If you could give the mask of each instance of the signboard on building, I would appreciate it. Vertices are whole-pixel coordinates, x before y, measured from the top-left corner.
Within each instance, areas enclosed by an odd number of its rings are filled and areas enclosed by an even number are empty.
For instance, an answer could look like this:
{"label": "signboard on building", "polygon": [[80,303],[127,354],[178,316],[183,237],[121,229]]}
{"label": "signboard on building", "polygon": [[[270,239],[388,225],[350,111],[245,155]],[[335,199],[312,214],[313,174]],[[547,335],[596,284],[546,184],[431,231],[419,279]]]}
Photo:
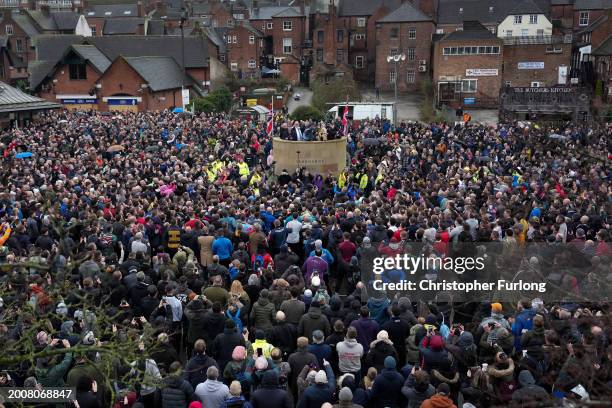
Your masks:
{"label": "signboard on building", "polygon": [[571,84],[578,84],[579,82],[579,78],[575,77],[573,78],[571,78],[570,81]]}
{"label": "signboard on building", "polygon": [[569,87],[516,87],[511,89],[516,93],[569,93],[573,92],[573,89]]}
{"label": "signboard on building", "polygon": [[94,98],[70,98],[68,99],[61,99],[62,104],[96,104],[98,99]]}
{"label": "signboard on building", "polygon": [[464,98],[464,105],[471,105],[475,104],[476,100],[476,98],[474,97],[466,97],[468,98]]}
{"label": "signboard on building", "polygon": [[474,68],[476,69],[466,69],[466,76],[471,77],[495,76],[498,76],[498,69]]}
{"label": "signboard on building", "polygon": [[558,84],[563,85],[565,85],[567,82],[568,67],[566,66],[559,66],[558,69]]}
{"label": "signboard on building", "polygon": [[190,102],[189,89],[182,88],[184,89],[181,90],[182,96],[182,100],[183,110]]}
{"label": "signboard on building", "polygon": [[518,65],[518,69],[521,70],[543,69],[544,69],[544,62],[519,62]]}
{"label": "signboard on building", "polygon": [[135,105],[139,102],[137,98],[120,98],[122,99],[116,98],[108,98],[106,102],[107,102],[108,105],[118,106],[127,105]]}
{"label": "signboard on building", "polygon": [[254,106],[258,104],[258,100],[256,99],[246,99],[246,104],[249,108],[250,107]]}

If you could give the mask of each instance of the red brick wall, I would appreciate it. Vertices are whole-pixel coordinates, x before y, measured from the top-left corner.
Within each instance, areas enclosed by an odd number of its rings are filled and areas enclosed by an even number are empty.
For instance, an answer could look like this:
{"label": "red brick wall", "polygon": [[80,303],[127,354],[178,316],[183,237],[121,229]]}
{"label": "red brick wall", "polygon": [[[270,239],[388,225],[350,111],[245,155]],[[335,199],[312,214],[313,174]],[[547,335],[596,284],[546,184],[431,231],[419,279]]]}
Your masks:
{"label": "red brick wall", "polygon": [[[601,16],[605,14],[605,10],[582,10],[589,13],[589,17],[588,22],[590,24],[594,21]],[[581,26],[580,23],[580,19],[579,21],[581,10],[575,10],[574,10],[574,14],[573,25],[574,29],[578,29],[577,30],[585,28],[587,26]]]}
{"label": "red brick wall", "polygon": [[[333,9],[331,14],[318,14],[315,18],[313,33],[314,64],[321,64],[338,65],[338,63],[353,65],[349,59],[349,19],[339,18]],[[323,61],[317,61],[317,49],[323,49]],[[343,56],[342,62],[337,60],[337,50],[342,50]],[[319,33],[322,30],[324,34],[323,43],[319,42]],[[342,41],[338,42],[338,31],[342,31]]]}
{"label": "red brick wall", "polygon": [[95,27],[96,32],[96,36],[102,36],[104,25],[104,18],[94,17],[86,17],[87,22],[90,27]]}
{"label": "red brick wall", "polygon": [[[504,47],[504,73],[503,77],[504,83],[509,80],[512,87],[523,87],[530,86],[533,81],[543,82],[543,86],[553,86],[558,84],[558,67],[564,65],[568,67],[568,75],[571,62],[571,44],[558,44],[562,49],[562,53],[546,53],[546,48],[551,45],[539,44],[529,45],[508,46]],[[544,62],[544,69],[518,70],[518,62],[530,62]]]}
{"label": "red brick wall", "polygon": [[[142,83],[145,81],[129,66],[125,60],[118,58],[112,64],[101,77],[99,81],[102,86],[100,90],[100,110],[108,110],[108,104],[101,102],[103,97],[118,95],[143,96],[143,93],[138,92]],[[143,101],[139,105],[139,110],[146,110],[145,102],[143,97]]]}
{"label": "red brick wall", "polygon": [[551,20],[557,20],[561,21],[562,27],[567,28],[572,28],[573,24],[574,14],[573,5],[551,5]]}
{"label": "red brick wall", "polygon": [[[476,93],[469,93],[461,94],[462,97],[472,97],[476,98],[476,105],[489,105],[493,104],[497,101],[502,83],[502,69],[504,55],[505,51],[503,46],[503,42],[498,38],[487,40],[467,40],[439,41],[435,43],[434,47],[433,70],[433,78],[434,92],[437,93],[439,82],[448,80],[442,77],[454,77],[453,80],[468,79],[477,79]],[[457,46],[486,46],[488,45],[500,47],[500,54],[470,55],[453,55],[451,56],[443,55],[443,48]],[[469,76],[465,74],[467,69],[497,69],[498,76]],[[462,105],[462,100],[457,102]]]}
{"label": "red brick wall", "polygon": [[[229,68],[231,63],[238,63],[238,69],[244,72],[253,72],[257,69],[248,68],[248,64],[249,60],[255,60],[257,66],[259,66],[259,58],[261,53],[260,44],[260,39],[250,31],[241,26],[238,26],[228,31],[228,35],[236,36],[236,43],[227,44],[227,56],[226,60]],[[249,44],[249,39],[251,36],[255,36],[254,44]]]}
{"label": "red brick wall", "polygon": [[[376,52],[376,87],[385,90],[393,90],[394,86],[390,81],[390,72],[395,70],[395,63],[388,63],[387,58],[391,53],[391,49],[397,49],[399,53],[404,53],[407,57],[405,61],[398,63],[398,89],[403,91],[419,89],[421,82],[431,77],[431,52],[432,36],[435,31],[434,22],[416,22],[414,23],[384,23],[378,24],[376,38],[377,45]],[[415,83],[407,83],[407,70],[415,70]],[[426,60],[427,72],[418,72],[419,60]],[[408,48],[415,48],[414,60],[408,60]],[[416,28],[416,39],[409,39],[409,28]],[[398,39],[391,38],[391,28],[398,28]]]}
{"label": "red brick wall", "polygon": [[280,68],[282,77],[288,80],[292,83],[295,84],[299,83],[300,79],[300,63],[281,63]]}
{"label": "red brick wall", "polygon": [[[6,25],[12,25],[13,29],[13,35],[9,36],[10,49],[20,57],[26,64],[28,61],[35,60],[35,54],[33,50],[31,50],[31,40],[27,34],[12,20],[10,10],[5,12],[0,22],[0,35],[6,35]],[[22,43],[22,52],[18,53],[16,44],[18,39],[20,39]]]}
{"label": "red brick wall", "polygon": [[[298,17],[284,18],[273,18],[273,53],[275,57],[287,57],[287,54],[283,54],[283,38],[292,38],[292,52],[291,54],[299,60],[301,57],[301,48],[305,39],[304,32],[304,17]],[[292,31],[283,31],[283,21],[292,21]]]}
{"label": "red brick wall", "polygon": [[234,22],[233,17],[227,9],[219,3],[211,4],[212,26],[215,27],[225,27],[229,26],[228,21]]}
{"label": "red brick wall", "polygon": [[[100,75],[91,65],[87,64],[86,67],[86,80],[71,80],[70,78],[68,65],[62,65],[58,66],[53,76],[44,83],[52,86],[51,90],[40,94],[40,96],[50,101],[57,102],[56,95],[89,95],[92,89],[94,89],[96,83],[100,76]],[[52,82],[57,79],[57,82]]]}

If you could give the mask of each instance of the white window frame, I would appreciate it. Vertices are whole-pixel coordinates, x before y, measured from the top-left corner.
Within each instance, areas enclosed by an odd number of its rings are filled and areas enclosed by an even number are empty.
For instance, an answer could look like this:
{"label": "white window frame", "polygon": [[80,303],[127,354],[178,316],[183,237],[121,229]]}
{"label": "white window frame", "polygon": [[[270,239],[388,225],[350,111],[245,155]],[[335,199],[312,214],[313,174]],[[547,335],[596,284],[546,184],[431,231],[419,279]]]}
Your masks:
{"label": "white window frame", "polygon": [[529,30],[527,29],[521,29],[521,37],[529,37]]}
{"label": "white window frame", "polygon": [[416,79],[416,73],[414,69],[408,69],[406,75],[406,82],[409,83],[415,83]]}
{"label": "white window frame", "polygon": [[262,26],[262,30],[266,30],[266,23],[263,23]]}
{"label": "white window frame", "polygon": [[13,35],[14,33],[14,29],[12,24],[7,24],[5,27],[5,31],[6,35]]}
{"label": "white window frame", "polygon": [[266,28],[269,30],[273,29],[273,22],[269,22],[266,24]]}
{"label": "white window frame", "polygon": [[249,36],[249,44],[253,45],[254,43],[255,45],[255,37],[256,36],[253,35]]}
{"label": "white window frame", "polygon": [[529,23],[532,24],[537,24],[538,22],[538,15],[536,14],[531,14],[529,18]]}
{"label": "white window frame", "polygon": [[541,87],[542,86],[542,82],[540,81],[532,81],[530,85],[530,87],[535,88]]}
{"label": "white window frame", "polygon": [[238,71],[238,63],[236,62],[231,62],[230,65],[230,69],[233,73],[234,72]]}
{"label": "white window frame", "polygon": [[18,53],[22,53],[23,51],[23,40],[21,39],[16,39],[15,43],[16,49],[14,50]]}
{"label": "white window frame", "polygon": [[232,38],[229,34],[227,37],[227,43],[230,44],[232,43]]}
{"label": "white window frame", "polygon": [[364,33],[357,33],[354,35],[354,39],[357,40],[365,40],[366,38],[366,34]]}
{"label": "white window frame", "polygon": [[536,36],[539,38],[543,38],[544,36],[544,29],[537,29],[536,32]]}
{"label": "white window frame", "polygon": [[232,43],[237,44],[237,36],[233,35],[235,36],[232,36]]}
{"label": "white window frame", "polygon": [[522,15],[515,15],[514,18],[514,24],[522,24]]}
{"label": "white window frame", "polygon": [[410,61],[414,61],[416,58],[416,48],[412,47],[411,47],[407,49],[407,59]]}
{"label": "white window frame", "polygon": [[357,26],[360,27],[365,27],[366,25],[366,18],[364,17],[358,17],[357,20]]}
{"label": "white window frame", "polygon": [[506,36],[507,38],[511,38],[513,35],[513,30],[506,30]]}
{"label": "white window frame", "polygon": [[[461,82],[461,93],[468,94],[476,93],[478,88],[477,83],[477,79],[463,79]],[[473,90],[470,84],[474,84]]]}
{"label": "white window frame", "polygon": [[579,26],[588,26],[589,22],[589,12],[587,11],[581,11],[579,15]]}
{"label": "white window frame", "polygon": [[416,28],[412,27],[408,29],[408,38],[411,39],[416,39]]}
{"label": "white window frame", "polygon": [[283,38],[282,42],[283,54],[292,54],[293,49],[292,38],[288,37],[290,38]]}
{"label": "white window frame", "polygon": [[365,60],[364,56],[360,55],[359,55],[355,57],[355,67],[358,69],[363,69],[365,66]]}
{"label": "white window frame", "polygon": [[391,70],[389,73],[389,83],[391,84],[395,84],[396,78],[396,72],[395,70]]}
{"label": "white window frame", "polygon": [[251,58],[248,62],[248,68],[255,69],[256,67],[256,60],[252,59]]}
{"label": "white window frame", "polygon": [[292,31],[293,28],[292,21],[283,21],[283,31]]}

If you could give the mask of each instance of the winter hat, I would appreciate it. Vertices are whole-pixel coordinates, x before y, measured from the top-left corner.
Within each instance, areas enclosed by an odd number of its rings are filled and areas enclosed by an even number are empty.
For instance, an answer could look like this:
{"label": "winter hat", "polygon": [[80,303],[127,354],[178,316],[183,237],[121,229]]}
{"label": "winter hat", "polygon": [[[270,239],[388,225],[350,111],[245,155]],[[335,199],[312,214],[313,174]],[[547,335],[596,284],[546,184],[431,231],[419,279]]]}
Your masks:
{"label": "winter hat", "polygon": [[364,237],[363,242],[363,246],[364,248],[368,248],[371,247],[371,241],[369,237]]}
{"label": "winter hat", "polygon": [[324,333],[320,330],[315,330],[313,333],[313,342],[316,344],[321,344],[324,340]]}
{"label": "winter hat", "polygon": [[378,332],[377,336],[377,340],[387,342],[392,344],[389,339],[389,336],[387,331],[386,330],[382,330]]}
{"label": "winter hat", "polygon": [[491,306],[491,311],[495,313],[501,313],[503,309],[502,304],[500,303],[492,303]]}
{"label": "winter hat", "polygon": [[320,370],[316,373],[315,378],[315,383],[320,384],[324,384],[328,382],[327,376],[324,370]]}
{"label": "winter hat", "polygon": [[68,321],[66,321],[61,324],[61,330],[60,328],[61,333],[68,334],[73,332],[74,321],[70,320]]}
{"label": "winter hat", "polygon": [[201,402],[199,401],[194,401],[189,404],[188,408],[203,408],[203,406]]}
{"label": "winter hat", "polygon": [[450,393],[450,388],[448,384],[446,383],[442,383],[438,385],[437,389],[437,393],[440,394],[448,396]]}
{"label": "winter hat", "polygon": [[317,276],[313,276],[311,280],[311,283],[313,287],[319,287],[321,283],[321,281],[319,277]]}
{"label": "winter hat", "polygon": [[435,315],[431,314],[429,314],[426,318],[426,319],[425,323],[431,325],[437,325],[437,320]]}
{"label": "winter hat", "polygon": [[312,291],[310,289],[306,289],[304,292],[304,297],[307,298],[311,298],[312,296]]}
{"label": "winter hat", "polygon": [[63,302],[61,302],[57,304],[56,309],[56,314],[66,316],[68,313],[68,309],[65,303]]}
{"label": "winter hat", "polygon": [[322,249],[322,240],[319,239],[315,241],[315,250],[318,249]]}
{"label": "winter hat", "polygon": [[261,340],[265,339],[265,332],[263,330],[259,329],[258,328],[255,332],[255,339],[257,340]]}
{"label": "winter hat", "polygon": [[37,386],[38,384],[38,382],[35,377],[32,376],[25,379],[24,383],[24,387],[27,388],[33,388]]}
{"label": "winter hat", "polygon": [[241,385],[239,381],[234,380],[234,381],[230,384],[229,391],[232,396],[236,397],[240,396],[242,392],[241,387]]}
{"label": "winter hat", "polygon": [[343,387],[340,391],[338,396],[340,401],[352,401],[353,397],[353,394],[350,388],[346,387]]}
{"label": "winter hat", "polygon": [[268,367],[268,362],[266,358],[261,356],[255,360],[255,369],[258,370],[266,370]]}
{"label": "winter hat", "polygon": [[435,335],[430,338],[429,344],[432,350],[437,351],[439,351],[443,349],[443,342],[442,337],[438,335]]}
{"label": "winter hat", "polygon": [[400,309],[404,311],[409,310],[413,307],[412,306],[410,299],[406,297],[400,297],[398,300],[398,305],[400,308]]}
{"label": "winter hat", "polygon": [[395,369],[396,367],[396,362],[395,358],[391,356],[387,356],[384,361],[384,367],[387,369]]}
{"label": "winter hat", "polygon": [[232,354],[232,360],[237,361],[242,361],[247,358],[246,357],[247,351],[246,353],[246,348],[243,346],[236,346],[233,351]]}
{"label": "winter hat", "polygon": [[264,298],[268,298],[269,294],[269,291],[266,289],[262,289],[260,293],[260,297]]}
{"label": "winter hat", "polygon": [[308,383],[311,384],[315,382],[315,378],[317,373],[317,371],[312,370],[310,371],[309,371],[306,378]]}

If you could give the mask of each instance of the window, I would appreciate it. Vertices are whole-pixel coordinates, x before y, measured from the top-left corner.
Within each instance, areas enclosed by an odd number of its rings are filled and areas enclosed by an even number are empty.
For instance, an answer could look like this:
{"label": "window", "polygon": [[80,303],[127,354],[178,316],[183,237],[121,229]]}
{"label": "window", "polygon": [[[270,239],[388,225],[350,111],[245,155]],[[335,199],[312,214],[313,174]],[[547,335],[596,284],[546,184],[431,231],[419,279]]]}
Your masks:
{"label": "window", "polygon": [[266,26],[267,29],[269,30],[273,29],[273,24],[272,22],[268,22]]}
{"label": "window", "polygon": [[230,66],[231,71],[238,71],[238,64],[236,62],[232,62],[231,61]]}
{"label": "window", "polygon": [[232,19],[228,19],[227,22],[227,26],[233,26],[234,24],[233,20]]}
{"label": "window", "polygon": [[562,47],[560,46],[547,46],[546,51],[546,53],[562,53],[563,51]]}
{"label": "window", "polygon": [[511,81],[505,81],[505,86],[510,87],[511,87]]}
{"label": "window", "polygon": [[407,76],[406,79],[407,83],[414,83],[415,81],[415,72],[413,69],[409,69],[407,72]]}
{"label": "window", "polygon": [[337,41],[338,43],[342,43],[344,40],[344,31],[342,30],[337,30]]}
{"label": "window", "polygon": [[358,33],[360,34],[355,34],[354,37],[355,40],[365,40],[366,38],[366,34],[362,33]]}
{"label": "window", "polygon": [[506,30],[506,37],[510,38],[511,37],[513,36],[513,30]]}
{"label": "window", "polygon": [[232,42],[232,37],[228,35],[227,38],[228,45],[229,44],[233,43]]}
{"label": "window", "polygon": [[408,33],[408,38],[411,39],[416,39],[416,28],[409,28]]}
{"label": "window", "polygon": [[415,48],[408,48],[408,54],[407,56],[408,60],[412,61],[415,60]]}
{"label": "window", "polygon": [[587,26],[589,23],[589,12],[587,11],[581,11],[579,17],[579,25],[582,26]]}
{"label": "window", "polygon": [[475,93],[477,88],[477,80],[475,79],[465,79],[460,83],[458,83],[460,90],[458,91],[465,93]]}
{"label": "window", "polygon": [[398,30],[398,28],[391,28],[390,33],[390,38],[395,39],[399,38],[398,37],[399,28]]}
{"label": "window", "polygon": [[82,63],[78,63],[80,64],[70,64],[69,67],[69,76],[70,80],[83,80],[87,79],[86,72],[86,64]]}
{"label": "window", "polygon": [[292,31],[292,21],[283,21],[283,31]]}
{"label": "window", "polygon": [[317,62],[322,62],[323,60],[323,49],[319,48],[316,51],[316,58]]}
{"label": "window", "polygon": [[23,52],[23,44],[22,39],[17,39],[15,43],[16,47],[16,52],[19,53]]}
{"label": "window", "polygon": [[364,56],[356,56],[355,61],[355,67],[358,69],[363,69],[364,67]]}
{"label": "window", "polygon": [[360,27],[365,27],[366,25],[366,18],[362,17],[358,17],[360,18],[357,18],[357,26]]}
{"label": "window", "polygon": [[249,44],[255,44],[255,36],[249,36]]}
{"label": "window", "polygon": [[343,63],[344,61],[344,54],[343,49],[337,49],[336,58],[336,62],[339,63]]}
{"label": "window", "polygon": [[537,29],[536,35],[541,38],[544,37],[544,30],[542,29]]}
{"label": "window", "polygon": [[541,87],[541,83],[538,81],[532,81],[531,83],[531,87],[532,87],[536,88]]}
{"label": "window", "polygon": [[521,32],[521,36],[524,37],[528,37],[529,35],[529,30],[527,29],[522,29]]}
{"label": "window", "polygon": [[96,26],[91,26],[90,29],[91,27],[92,36],[96,36],[97,35],[97,31]]}
{"label": "window", "polygon": [[396,48],[391,48],[390,51],[390,55],[393,56],[397,55],[398,53],[398,49]]}
{"label": "window", "polygon": [[225,54],[220,54],[219,57],[219,61],[224,63],[226,61],[226,57]]}
{"label": "window", "polygon": [[390,84],[394,84],[396,81],[396,72],[394,71],[390,71],[389,74],[389,82]]}
{"label": "window", "polygon": [[254,59],[250,59],[248,62],[248,68],[251,68],[252,69],[256,68],[256,61]]}
{"label": "window", "polygon": [[317,42],[319,43],[323,43],[324,41],[324,32],[323,30],[319,30],[318,32],[317,30]]}
{"label": "window", "polygon": [[514,18],[514,24],[522,24],[522,15],[515,15]]}
{"label": "window", "polygon": [[262,30],[265,30],[266,28],[266,24],[264,24],[266,23],[262,24]]}
{"label": "window", "polygon": [[283,53],[286,54],[291,54],[292,52],[292,39],[290,38],[283,38]]}
{"label": "window", "polygon": [[7,35],[13,35],[14,33],[13,26],[9,24],[8,23],[5,27],[6,36]]}
{"label": "window", "polygon": [[237,36],[232,36],[232,41],[235,45],[237,42]]}
{"label": "window", "polygon": [[538,22],[538,15],[536,14],[531,14],[530,16],[529,23],[532,24],[537,24]]}

